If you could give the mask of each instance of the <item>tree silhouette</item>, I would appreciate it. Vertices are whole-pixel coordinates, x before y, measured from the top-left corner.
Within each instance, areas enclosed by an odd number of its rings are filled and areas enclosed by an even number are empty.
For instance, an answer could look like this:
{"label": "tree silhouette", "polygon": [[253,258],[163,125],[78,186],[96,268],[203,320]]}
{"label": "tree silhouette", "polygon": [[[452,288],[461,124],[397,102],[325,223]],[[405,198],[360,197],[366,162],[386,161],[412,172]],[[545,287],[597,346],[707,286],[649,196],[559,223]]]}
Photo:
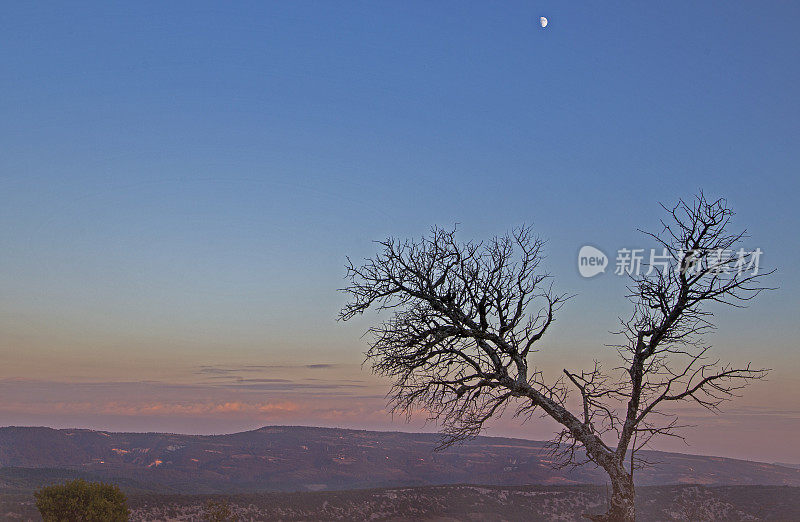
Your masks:
{"label": "tree silhouette", "polygon": [[[486,421],[513,406],[517,416],[527,417],[540,412],[558,422],[563,429],[550,443],[562,466],[593,462],[607,472],[613,489],[607,513],[586,516],[595,520],[635,520],[633,471],[646,464],[637,453],[658,435],[680,436],[678,420],[664,406],[688,400],[714,411],[750,380],[762,378],[767,370],[723,365],[709,359],[708,349],[700,336],[714,327],[708,304],[722,303],[739,307],[765,289],[759,281],[772,272],[757,271],[756,254],[740,248],[745,233],[729,233],[732,212],[724,198],[709,202],[702,193],[667,209],[660,232],[645,234],[659,246],[668,262],[647,263],[645,274],[632,274],[628,297],[634,307],[630,318],[623,321],[616,350],[622,364],[607,372],[598,360],[582,371],[565,368],[560,376],[547,378],[535,365],[536,343],[546,334],[568,296],[554,292],[548,275],[540,271],[543,243],[526,226],[485,242],[458,243],[454,232],[435,227],[427,238],[402,241],[390,238],[380,243],[381,253],[357,266],[348,259],[349,301],[340,312],[340,320],[347,320],[372,308],[394,312],[390,319],[369,331],[374,335],[366,356],[375,372],[393,379],[390,395],[392,411],[410,415],[419,411],[441,424],[441,448],[479,434]],[[567,402],[572,391],[577,401]]]}

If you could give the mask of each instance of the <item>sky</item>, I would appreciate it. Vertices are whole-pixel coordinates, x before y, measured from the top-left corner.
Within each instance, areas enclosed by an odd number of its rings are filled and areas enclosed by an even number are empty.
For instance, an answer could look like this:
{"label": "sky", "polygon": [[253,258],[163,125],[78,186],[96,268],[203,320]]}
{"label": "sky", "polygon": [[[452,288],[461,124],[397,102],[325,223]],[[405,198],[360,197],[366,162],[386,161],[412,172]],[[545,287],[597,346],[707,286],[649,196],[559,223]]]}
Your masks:
{"label": "sky", "polygon": [[[800,424],[798,243],[800,33],[796,29],[800,6],[791,2],[501,2],[301,2],[14,3],[4,7],[0,30],[0,425],[40,425],[114,430],[225,433],[276,423],[415,431],[437,427],[390,417],[383,399],[389,385],[362,366],[366,329],[381,320],[377,314],[337,323],[346,258],[363,259],[387,236],[420,237],[433,225],[455,226],[463,240],[487,238],[527,222],[547,243],[545,264],[559,290],[575,295],[559,315],[535,362],[551,373],[608,356],[618,316],[628,315],[624,278],[608,272],[591,279],[580,278],[576,255],[582,245],[594,245],[610,255],[622,247],[652,247],[636,229],[657,229],[661,207],[703,189],[708,196],[728,198],[750,247],[763,249],[763,265],[778,269],[771,282],[780,289],[762,295],[745,310],[715,309],[718,330],[706,339],[722,360],[773,368],[768,381],[756,383],[718,415],[686,408],[688,444],[664,440],[655,448],[760,460],[800,463],[796,437]],[[501,418],[487,432],[545,440],[555,428],[546,421]]]}

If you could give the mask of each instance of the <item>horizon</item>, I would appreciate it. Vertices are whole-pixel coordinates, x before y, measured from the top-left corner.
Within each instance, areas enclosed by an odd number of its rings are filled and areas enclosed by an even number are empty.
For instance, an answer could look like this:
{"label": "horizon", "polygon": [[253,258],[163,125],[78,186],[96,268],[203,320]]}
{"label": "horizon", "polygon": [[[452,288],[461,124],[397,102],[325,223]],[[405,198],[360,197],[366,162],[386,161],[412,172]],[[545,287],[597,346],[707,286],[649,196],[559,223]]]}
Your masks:
{"label": "horizon", "polygon": [[[797,197],[800,192],[800,102],[793,87],[800,81],[800,5],[727,2],[723,5],[564,4],[514,1],[498,5],[410,2],[394,5],[305,3],[221,5],[210,2],[122,5],[9,5],[0,24],[4,42],[0,59],[6,78],[1,84],[0,245],[0,425],[103,426],[114,432],[235,432],[266,423],[336,424],[345,429],[434,431],[422,416],[391,415],[385,399],[391,384],[363,365],[367,330],[386,316],[370,312],[345,323],[335,320],[347,297],[342,292],[348,255],[356,263],[376,253],[375,240],[422,237],[432,226],[457,227],[459,241],[483,241],[527,223],[545,241],[543,266],[557,291],[576,296],[566,303],[531,360],[552,380],[599,359],[614,369],[613,332],[630,312],[625,279],[611,269],[620,250],[655,248],[637,229],[657,231],[665,206],[704,190],[708,198],[725,197],[735,212],[731,229],[748,229],[745,247],[761,251],[764,270],[776,268],[765,292],[743,309],[712,307],[717,328],[703,338],[715,359],[773,369],[716,414],[687,404],[678,407],[687,443],[666,437],[647,449],[766,462],[799,462],[800,395],[800,286]],[[491,422],[484,435],[547,441],[558,427],[551,419],[514,419],[510,412]],[[587,245],[608,256],[607,272],[584,278],[576,258]]]}
{"label": "horizon", "polygon": [[[8,428],[37,429],[48,429],[58,431],[83,431],[121,435],[164,435],[210,437],[219,437],[256,432],[264,429],[275,428],[292,428],[313,429],[395,434],[439,436],[436,431],[410,431],[395,429],[372,429],[350,428],[335,426],[285,425],[266,425],[252,429],[221,433],[191,433],[169,432],[139,431],[121,431],[76,427],[65,427],[59,428],[47,426],[24,426],[11,425],[7,426],[0,426],[0,430]],[[714,454],[668,451],[647,448],[641,451],[645,453],[661,453],[675,455],[717,458],[763,464],[782,466],[800,466],[800,463],[781,461],[770,462],[746,459]],[[548,444],[548,440],[541,440],[510,436],[482,434],[474,438],[454,444],[457,446],[462,446],[480,438],[517,440],[535,443]],[[448,448],[439,451],[447,452]]]}

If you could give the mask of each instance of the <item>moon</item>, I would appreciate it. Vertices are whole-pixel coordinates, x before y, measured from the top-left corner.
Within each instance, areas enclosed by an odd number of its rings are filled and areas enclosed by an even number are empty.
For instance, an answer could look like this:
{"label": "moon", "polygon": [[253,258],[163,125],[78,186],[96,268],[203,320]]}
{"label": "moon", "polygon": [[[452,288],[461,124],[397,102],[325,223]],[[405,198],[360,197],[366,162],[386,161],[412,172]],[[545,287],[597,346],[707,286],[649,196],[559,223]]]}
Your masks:
{"label": "moon", "polygon": [[540,23],[542,28],[544,28],[547,26],[548,22],[547,18],[542,16],[541,18],[540,16]]}

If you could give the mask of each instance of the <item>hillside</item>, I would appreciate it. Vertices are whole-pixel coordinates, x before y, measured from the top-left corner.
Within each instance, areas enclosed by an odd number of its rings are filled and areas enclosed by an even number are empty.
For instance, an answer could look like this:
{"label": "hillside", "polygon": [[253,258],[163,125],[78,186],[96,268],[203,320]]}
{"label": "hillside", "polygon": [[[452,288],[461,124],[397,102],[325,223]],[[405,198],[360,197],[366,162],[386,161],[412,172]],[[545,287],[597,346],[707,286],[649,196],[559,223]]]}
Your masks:
{"label": "hillside", "polygon": [[[85,430],[64,430],[12,427],[0,428],[0,492],[29,491],[41,485],[76,476],[114,481],[130,492],[203,493],[242,493],[268,491],[311,491],[452,484],[523,485],[605,484],[603,472],[588,466],[571,470],[555,470],[541,442],[484,436],[442,452],[434,452],[437,435],[321,428],[274,426],[251,431],[226,435],[204,436],[151,433],[113,433]],[[658,467],[637,472],[638,485],[691,484],[716,485],[775,485],[800,486],[800,470],[783,466],[725,458],[650,452],[647,459],[659,462]]]}

